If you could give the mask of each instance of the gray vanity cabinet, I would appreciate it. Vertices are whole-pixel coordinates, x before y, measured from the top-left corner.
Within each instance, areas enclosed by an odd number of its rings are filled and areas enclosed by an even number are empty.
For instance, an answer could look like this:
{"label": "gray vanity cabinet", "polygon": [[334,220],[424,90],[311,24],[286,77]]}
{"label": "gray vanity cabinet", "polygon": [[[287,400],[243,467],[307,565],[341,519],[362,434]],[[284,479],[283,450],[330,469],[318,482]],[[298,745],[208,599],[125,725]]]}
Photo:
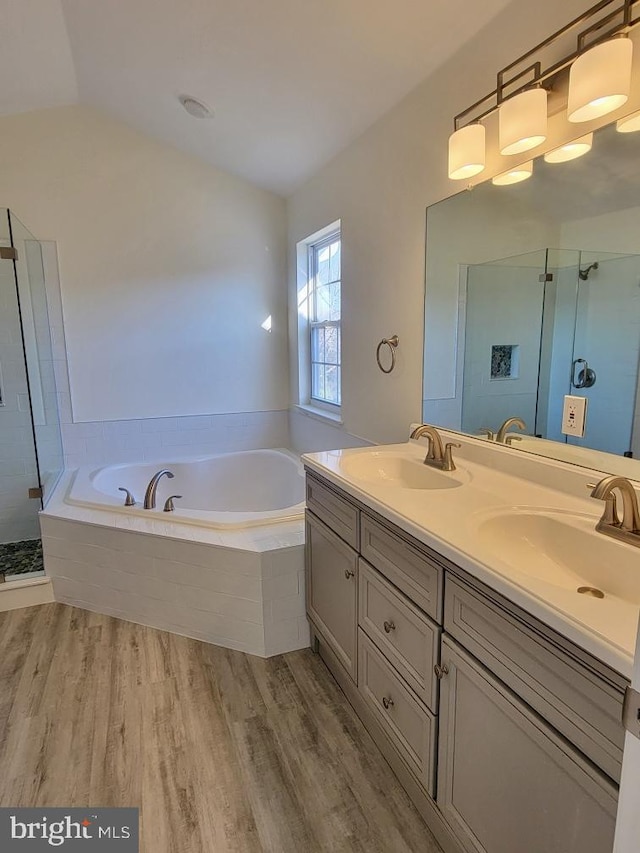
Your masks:
{"label": "gray vanity cabinet", "polygon": [[306,561],[307,569],[306,582],[307,612],[342,665],[355,682],[357,678],[357,609],[358,587],[358,554],[327,526],[308,511],[306,517]]}
{"label": "gray vanity cabinet", "polygon": [[446,853],[612,853],[624,729],[620,722],[625,679],[433,550],[330,483],[308,473],[306,555],[307,609],[315,645]]}
{"label": "gray vanity cabinet", "polygon": [[441,682],[438,778],[438,805],[468,853],[610,853],[613,845],[617,796],[617,788],[575,749],[450,638],[445,635],[442,644],[442,664],[448,671]]}

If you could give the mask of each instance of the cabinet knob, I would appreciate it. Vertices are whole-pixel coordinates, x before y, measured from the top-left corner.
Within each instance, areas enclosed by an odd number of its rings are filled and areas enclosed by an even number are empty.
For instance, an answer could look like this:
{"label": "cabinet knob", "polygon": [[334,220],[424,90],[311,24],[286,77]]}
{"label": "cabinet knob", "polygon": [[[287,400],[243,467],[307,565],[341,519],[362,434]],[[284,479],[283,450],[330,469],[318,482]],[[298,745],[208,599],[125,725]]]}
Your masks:
{"label": "cabinet knob", "polygon": [[384,696],[382,699],[382,703],[385,709],[388,710],[389,708],[394,706],[394,701],[392,697],[388,697]]}
{"label": "cabinet knob", "polygon": [[355,573],[353,570],[347,569],[344,571],[345,577],[348,581],[351,577],[354,577]]}
{"label": "cabinet knob", "polygon": [[436,664],[434,667],[434,673],[439,680],[449,673],[448,667],[446,664],[440,665]]}
{"label": "cabinet knob", "polygon": [[386,619],[383,624],[385,632],[388,634],[396,628],[395,624],[394,624],[393,620],[388,621]]}

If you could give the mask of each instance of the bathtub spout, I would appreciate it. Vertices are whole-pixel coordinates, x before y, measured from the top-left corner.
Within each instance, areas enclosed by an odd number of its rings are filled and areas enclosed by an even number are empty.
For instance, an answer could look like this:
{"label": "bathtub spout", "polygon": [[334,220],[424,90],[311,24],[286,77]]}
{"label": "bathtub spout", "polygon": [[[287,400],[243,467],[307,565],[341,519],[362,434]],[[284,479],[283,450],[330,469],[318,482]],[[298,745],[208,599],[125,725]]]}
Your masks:
{"label": "bathtub spout", "polygon": [[146,489],[144,501],[144,509],[155,509],[156,505],[156,495],[158,484],[161,478],[166,475],[170,479],[174,479],[174,474],[167,469],[162,469],[155,474],[151,479]]}

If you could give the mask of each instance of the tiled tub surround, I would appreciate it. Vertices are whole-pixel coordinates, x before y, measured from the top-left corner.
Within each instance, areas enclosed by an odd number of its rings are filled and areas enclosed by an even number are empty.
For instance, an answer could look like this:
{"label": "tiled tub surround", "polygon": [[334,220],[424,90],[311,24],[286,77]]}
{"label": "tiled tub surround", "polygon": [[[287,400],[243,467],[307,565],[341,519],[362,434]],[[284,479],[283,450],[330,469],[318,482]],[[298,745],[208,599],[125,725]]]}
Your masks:
{"label": "tiled tub surround", "polygon": [[309,643],[309,631],[305,613],[304,588],[304,534],[302,521],[284,522],[233,530],[219,530],[69,505],[63,501],[72,473],[65,473],[41,517],[46,570],[53,583],[55,600],[264,657],[306,647]]}
{"label": "tiled tub surround", "polygon": [[61,415],[66,468],[75,468],[92,464],[109,464],[152,460],[163,456],[182,457],[265,448],[289,446],[288,411],[270,411],[155,418],[116,421],[73,423],[68,396],[61,399]]}

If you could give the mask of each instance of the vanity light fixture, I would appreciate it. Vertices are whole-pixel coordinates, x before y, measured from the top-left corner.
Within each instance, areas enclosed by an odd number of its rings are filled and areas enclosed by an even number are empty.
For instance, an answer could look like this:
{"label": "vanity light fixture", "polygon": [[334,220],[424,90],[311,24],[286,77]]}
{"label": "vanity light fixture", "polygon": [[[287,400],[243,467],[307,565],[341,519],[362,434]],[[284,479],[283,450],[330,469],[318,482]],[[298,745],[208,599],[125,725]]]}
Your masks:
{"label": "vanity light fixture", "polygon": [[589,133],[548,152],[544,154],[544,161],[550,163],[561,163],[576,159],[587,153],[591,150],[593,142],[593,133]]}
{"label": "vanity light fixture", "polygon": [[[550,91],[562,91],[568,78],[567,120],[576,123],[597,119],[624,105],[630,96],[633,44],[627,35],[640,23],[640,0],[602,0],[498,72],[496,88],[454,117],[454,133],[449,138],[449,177],[454,180],[468,179],[483,172],[486,161],[484,120],[498,112],[499,150],[502,155],[520,154],[538,146],[546,140],[548,116],[547,102]],[[586,153],[592,145],[588,135],[556,148],[546,155],[547,162],[564,162]],[[499,185],[515,182],[511,176],[520,171],[519,181],[532,174],[527,162],[522,167],[504,172],[493,182]],[[618,122],[618,128],[627,133],[637,128],[624,121]]]}
{"label": "vanity light fixture", "polygon": [[455,180],[473,177],[483,171],[485,167],[485,127],[480,124],[470,124],[454,132],[449,139],[449,178]]}
{"label": "vanity light fixture", "polygon": [[640,131],[640,110],[616,122],[616,130],[621,133],[630,133]]}
{"label": "vanity light fixture", "polygon": [[577,58],[571,66],[570,72],[567,115],[568,120],[575,123],[589,121],[600,117],[624,105],[628,99],[630,91],[633,44],[628,38],[615,38],[596,45]]}
{"label": "vanity light fixture", "polygon": [[496,176],[492,179],[492,183],[497,186],[505,186],[521,182],[531,177],[533,172],[533,161],[528,161]]}
{"label": "vanity light fixture", "polygon": [[499,109],[499,143],[500,153],[504,155],[518,154],[536,147],[545,141],[547,133],[547,92],[542,87],[527,90],[503,102]]}

